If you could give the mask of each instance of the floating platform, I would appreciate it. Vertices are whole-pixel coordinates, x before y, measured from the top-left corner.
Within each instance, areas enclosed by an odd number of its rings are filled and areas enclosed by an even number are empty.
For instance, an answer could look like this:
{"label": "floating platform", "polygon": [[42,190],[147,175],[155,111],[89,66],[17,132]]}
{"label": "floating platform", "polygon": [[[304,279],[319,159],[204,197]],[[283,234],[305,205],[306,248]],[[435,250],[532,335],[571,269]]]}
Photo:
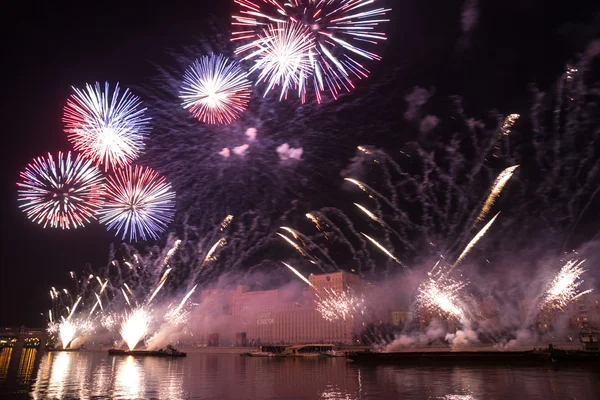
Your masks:
{"label": "floating platform", "polygon": [[143,356],[166,357],[185,357],[188,355],[184,352],[174,351],[167,351],[157,350],[159,351],[151,350],[131,350],[113,349],[109,349],[108,352],[109,355],[118,356]]}
{"label": "floating platform", "polygon": [[80,348],[69,348],[65,349],[61,348],[48,348],[47,351],[50,352],[78,352],[84,350]]}
{"label": "floating platform", "polygon": [[553,363],[559,364],[584,363],[600,363],[600,352],[554,350],[550,351],[532,351],[457,351],[425,352],[365,352],[351,353],[346,356],[356,362],[382,363],[431,365],[450,364],[486,364],[509,365],[537,365]]}

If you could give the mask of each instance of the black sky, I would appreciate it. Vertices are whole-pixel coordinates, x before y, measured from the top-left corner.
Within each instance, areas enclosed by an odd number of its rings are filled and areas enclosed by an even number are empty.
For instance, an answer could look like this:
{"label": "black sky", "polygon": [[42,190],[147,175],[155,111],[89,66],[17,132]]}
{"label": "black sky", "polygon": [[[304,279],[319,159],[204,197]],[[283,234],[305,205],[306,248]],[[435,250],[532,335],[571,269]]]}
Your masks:
{"label": "black sky", "polygon": [[[194,36],[201,36],[210,20],[228,21],[233,0],[184,2],[173,1],[156,3],[135,1],[78,2],[74,1],[39,2],[27,1],[15,3],[11,12],[4,15],[9,34],[4,36],[3,133],[1,180],[1,211],[2,241],[0,259],[0,326],[18,325],[41,326],[45,320],[39,314],[49,308],[48,288],[66,283],[69,270],[81,270],[85,263],[102,264],[106,260],[108,245],[115,239],[98,224],[71,231],[44,229],[28,221],[17,207],[15,183],[19,173],[33,157],[70,148],[62,129],[62,109],[72,87],[99,81],[120,82],[123,86],[145,84],[154,72],[152,63],[170,62],[165,50],[194,43]],[[462,1],[410,1],[389,0],[393,9],[390,41],[381,64],[373,69],[375,75],[397,67],[400,72],[391,90],[404,94],[416,85],[437,88],[438,93],[462,95],[472,114],[482,113],[493,107],[507,113],[522,109],[528,105],[528,84],[533,83],[547,89],[564,68],[565,62],[584,49],[589,40],[599,36],[598,6],[592,1],[581,1],[554,5],[544,0],[482,0],[477,23],[470,32],[463,32],[460,24]]]}

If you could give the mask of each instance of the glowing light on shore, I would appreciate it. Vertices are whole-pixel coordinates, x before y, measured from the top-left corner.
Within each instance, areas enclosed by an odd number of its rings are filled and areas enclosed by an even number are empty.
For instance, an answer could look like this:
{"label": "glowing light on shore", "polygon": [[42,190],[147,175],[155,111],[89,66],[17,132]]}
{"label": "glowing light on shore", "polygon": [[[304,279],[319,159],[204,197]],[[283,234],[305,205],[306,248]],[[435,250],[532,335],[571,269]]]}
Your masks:
{"label": "glowing light on shore", "polygon": [[147,335],[150,324],[151,316],[147,309],[142,307],[134,310],[126,315],[121,327],[120,334],[127,345],[130,351],[135,349],[138,343]]}
{"label": "glowing light on shore", "polygon": [[505,186],[512,177],[514,172],[520,165],[515,165],[504,170],[500,174],[495,181],[489,194],[483,206],[477,219],[478,223],[484,220],[494,204],[497,198]]}
{"label": "glowing light on shore", "polygon": [[283,264],[288,268],[296,275],[306,283],[310,286],[316,289],[313,284],[292,266],[282,261],[282,265]]}
{"label": "glowing light on shore", "polygon": [[587,271],[582,266],[586,260],[582,260],[572,259],[565,263],[549,285],[541,305],[542,308],[547,307],[564,310],[567,305],[578,298],[593,291],[593,289],[591,289],[580,292],[578,287],[584,282],[580,276]]}

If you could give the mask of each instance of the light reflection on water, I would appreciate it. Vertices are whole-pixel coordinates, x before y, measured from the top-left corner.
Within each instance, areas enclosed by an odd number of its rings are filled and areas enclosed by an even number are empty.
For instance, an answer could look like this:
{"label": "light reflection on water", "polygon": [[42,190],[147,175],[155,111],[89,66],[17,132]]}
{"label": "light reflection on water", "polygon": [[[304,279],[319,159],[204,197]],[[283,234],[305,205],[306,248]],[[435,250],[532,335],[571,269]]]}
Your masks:
{"label": "light reflection on water", "polygon": [[[600,399],[600,372],[592,368],[587,369],[546,367],[534,368],[481,367],[403,367],[390,365],[374,366],[352,363],[339,358],[323,359],[276,359],[244,357],[234,354],[210,354],[192,351],[184,359],[120,357],[109,357],[105,352],[89,351],[77,353],[57,352],[43,355],[29,394],[34,399],[68,398],[165,399],[298,399],[302,398],[332,400],[397,399],[480,400],[514,398],[543,399],[560,399],[565,398]],[[23,365],[33,365],[32,361],[22,361]]]}

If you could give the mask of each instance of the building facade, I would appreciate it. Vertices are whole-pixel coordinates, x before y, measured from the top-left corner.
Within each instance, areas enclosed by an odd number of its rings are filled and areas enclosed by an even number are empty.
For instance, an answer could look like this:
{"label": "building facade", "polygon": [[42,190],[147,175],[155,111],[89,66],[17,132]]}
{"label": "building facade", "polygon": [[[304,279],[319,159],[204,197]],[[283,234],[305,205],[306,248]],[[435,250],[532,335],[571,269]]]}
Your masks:
{"label": "building facade", "polygon": [[249,291],[247,287],[239,285],[235,290],[212,289],[202,291],[199,312],[204,314],[204,323],[199,326],[197,337],[201,345],[215,345],[215,338],[218,338],[218,345],[244,345],[306,343],[348,343],[352,341],[355,328],[355,318],[339,319],[332,321],[325,319],[317,309],[316,299],[349,290],[361,293],[361,279],[356,275],[344,272],[338,272],[329,274],[309,275],[312,286],[290,299],[290,294],[281,289],[262,291]]}

